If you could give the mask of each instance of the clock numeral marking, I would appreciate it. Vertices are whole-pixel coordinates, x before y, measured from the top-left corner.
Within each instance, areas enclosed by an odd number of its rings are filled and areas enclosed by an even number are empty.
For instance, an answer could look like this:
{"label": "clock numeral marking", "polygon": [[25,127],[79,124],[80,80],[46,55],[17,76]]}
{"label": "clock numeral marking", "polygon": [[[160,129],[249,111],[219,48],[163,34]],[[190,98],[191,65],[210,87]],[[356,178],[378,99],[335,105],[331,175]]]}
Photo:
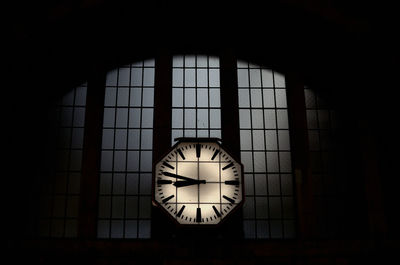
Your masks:
{"label": "clock numeral marking", "polygon": [[185,205],[183,205],[180,209],[178,213],[177,212],[177,217],[181,217],[182,214],[185,208]]}
{"label": "clock numeral marking", "polygon": [[221,169],[224,170],[225,170],[233,166],[234,165],[232,161],[231,163],[230,163]]}
{"label": "clock numeral marking", "polygon": [[172,184],[172,180],[168,180],[161,179],[157,180],[157,182],[158,185],[168,184]]}
{"label": "clock numeral marking", "polygon": [[221,214],[220,213],[214,205],[212,206],[214,207],[212,207],[217,216],[217,217],[221,217]]}
{"label": "clock numeral marking", "polygon": [[199,158],[201,154],[201,145],[200,144],[196,144],[196,157]]}
{"label": "clock numeral marking", "polygon": [[169,201],[170,200],[176,196],[172,195],[168,197],[163,199],[162,202],[165,203]]}
{"label": "clock numeral marking", "polygon": [[228,201],[233,204],[234,203],[236,203],[234,202],[236,201],[231,198],[224,195],[223,194],[223,198],[227,200]]}
{"label": "clock numeral marking", "polygon": [[163,164],[165,166],[173,170],[175,169],[172,165],[164,161]]}
{"label": "clock numeral marking", "polygon": [[212,160],[214,160],[220,151],[218,150],[216,150],[213,155],[211,159]]}
{"label": "clock numeral marking", "polygon": [[180,155],[183,160],[185,160],[185,157],[182,152],[181,149],[177,149],[178,154]]}
{"label": "clock numeral marking", "polygon": [[196,217],[196,222],[200,223],[202,221],[201,212],[201,208],[197,208]]}
{"label": "clock numeral marking", "polygon": [[224,183],[227,185],[239,185],[239,181],[235,180],[231,181],[225,181]]}

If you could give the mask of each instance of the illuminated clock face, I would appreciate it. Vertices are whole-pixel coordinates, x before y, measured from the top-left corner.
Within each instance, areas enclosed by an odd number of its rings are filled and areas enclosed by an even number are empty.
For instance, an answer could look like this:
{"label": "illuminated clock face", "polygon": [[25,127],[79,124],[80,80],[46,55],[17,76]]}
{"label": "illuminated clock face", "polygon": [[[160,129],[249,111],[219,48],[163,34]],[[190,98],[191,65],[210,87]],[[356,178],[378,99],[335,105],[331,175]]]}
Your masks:
{"label": "illuminated clock face", "polygon": [[154,170],[154,181],[153,200],[180,224],[205,225],[218,224],[225,218],[237,207],[241,204],[243,196],[242,173],[242,165],[226,152],[217,141],[205,140],[201,141],[187,140],[183,139],[174,146],[171,151],[156,164]]}

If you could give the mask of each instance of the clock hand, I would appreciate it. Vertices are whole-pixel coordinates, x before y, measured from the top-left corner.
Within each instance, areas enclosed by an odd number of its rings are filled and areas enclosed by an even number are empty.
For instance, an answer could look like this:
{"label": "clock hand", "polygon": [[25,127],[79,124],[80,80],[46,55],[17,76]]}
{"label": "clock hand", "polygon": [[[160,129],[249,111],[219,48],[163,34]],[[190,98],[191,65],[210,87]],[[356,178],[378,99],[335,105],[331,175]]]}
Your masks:
{"label": "clock hand", "polygon": [[168,172],[163,172],[162,174],[166,176],[180,179],[188,181],[198,181],[198,180],[182,176]]}
{"label": "clock hand", "polygon": [[181,187],[200,184],[204,184],[207,182],[204,180],[198,180],[200,181],[195,180],[193,181],[176,181],[173,185],[177,187]]}

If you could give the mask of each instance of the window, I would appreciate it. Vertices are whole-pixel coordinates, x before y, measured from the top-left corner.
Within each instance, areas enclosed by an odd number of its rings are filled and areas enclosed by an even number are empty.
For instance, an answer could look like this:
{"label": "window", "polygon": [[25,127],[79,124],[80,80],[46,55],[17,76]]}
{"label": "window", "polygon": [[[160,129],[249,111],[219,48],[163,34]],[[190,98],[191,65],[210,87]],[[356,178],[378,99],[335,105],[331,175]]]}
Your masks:
{"label": "window", "polygon": [[178,137],[221,137],[221,120],[220,87],[219,62],[219,58],[210,56],[198,55],[186,55],[182,56],[173,56],[172,99],[172,143],[175,143],[174,139]]}
{"label": "window", "polygon": [[[101,106],[104,110],[101,129],[102,141],[98,149],[101,154],[99,171],[98,200],[98,211],[93,220],[97,223],[96,237],[108,239],[115,238],[138,239],[151,237],[151,195],[153,151],[158,146],[153,146],[154,130],[154,107],[156,67],[156,60],[145,60],[140,62],[122,66],[107,72],[105,82],[104,104]],[[240,155],[244,168],[246,195],[243,211],[243,226],[245,238],[293,238],[295,234],[294,200],[290,141],[285,77],[271,70],[239,60],[232,68],[237,72],[238,106],[239,118],[237,127],[240,133]],[[221,107],[221,95],[220,72],[222,71],[219,57],[203,55],[177,55],[172,57],[171,85],[172,99],[170,112],[171,124],[171,146],[177,137],[222,137],[221,114],[232,112],[232,106]],[[58,150],[60,157],[60,168],[47,199],[50,203],[42,203],[48,209],[46,217],[41,219],[43,235],[52,237],[57,236],[69,237],[77,236],[80,174],[83,145],[84,114],[86,94],[86,85],[65,96],[62,104],[58,106],[59,112],[62,117],[60,131],[61,146]]]}
{"label": "window", "polygon": [[154,94],[154,60],[147,60],[142,62],[136,63],[108,72],[106,82],[103,129],[102,151],[100,179],[98,223],[98,238],[146,238],[150,237],[152,161],[152,154]]}
{"label": "window", "polygon": [[244,166],[246,197],[244,208],[244,232],[246,238],[294,238],[294,205],[289,131],[285,81],[284,76],[268,69],[242,61],[237,62],[238,83],[241,160]]}
{"label": "window", "polygon": [[52,166],[42,173],[43,179],[40,180],[40,210],[38,228],[38,236],[43,237],[77,237],[77,229],[80,189],[81,170],[85,115],[86,95],[87,90],[86,83],[72,90],[59,101],[50,112],[50,118],[53,125],[48,134],[48,148],[46,151],[46,164]]}

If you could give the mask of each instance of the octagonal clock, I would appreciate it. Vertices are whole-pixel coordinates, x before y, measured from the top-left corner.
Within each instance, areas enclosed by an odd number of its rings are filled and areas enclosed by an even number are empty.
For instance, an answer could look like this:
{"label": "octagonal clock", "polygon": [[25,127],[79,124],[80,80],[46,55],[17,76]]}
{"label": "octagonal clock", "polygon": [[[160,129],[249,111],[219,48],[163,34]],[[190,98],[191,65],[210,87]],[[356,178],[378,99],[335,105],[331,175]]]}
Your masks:
{"label": "octagonal clock", "polygon": [[215,225],[220,223],[224,220],[236,209],[242,205],[244,196],[243,193],[243,167],[241,163],[230,154],[221,144],[219,139],[213,138],[179,138],[178,141],[161,160],[156,162],[153,169],[154,174],[153,181],[153,202],[162,209],[179,224],[186,225]]}

